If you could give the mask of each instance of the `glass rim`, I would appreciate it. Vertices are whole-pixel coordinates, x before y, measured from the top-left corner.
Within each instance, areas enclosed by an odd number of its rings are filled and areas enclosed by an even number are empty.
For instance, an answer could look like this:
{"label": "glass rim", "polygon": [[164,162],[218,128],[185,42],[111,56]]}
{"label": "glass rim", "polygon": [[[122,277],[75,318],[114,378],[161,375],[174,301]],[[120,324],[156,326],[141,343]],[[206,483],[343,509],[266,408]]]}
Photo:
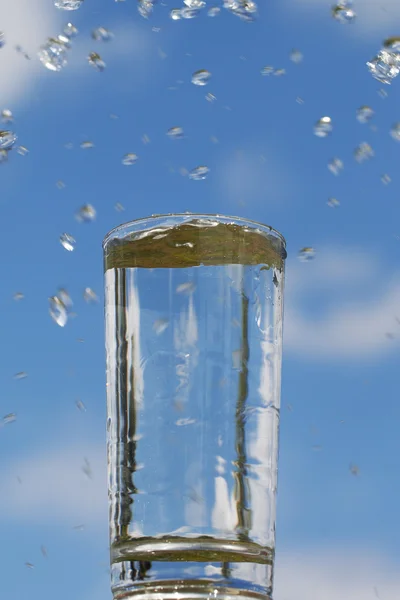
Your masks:
{"label": "glass rim", "polygon": [[102,248],[104,250],[108,242],[115,237],[118,233],[128,229],[133,226],[142,223],[155,221],[158,219],[176,218],[182,220],[192,217],[209,219],[209,220],[213,219],[222,222],[227,220],[236,223],[244,225],[248,225],[255,229],[259,229],[263,232],[267,232],[277,238],[282,244],[284,249],[286,249],[286,239],[279,231],[264,223],[243,217],[213,213],[198,213],[187,212],[183,213],[174,213],[154,214],[146,217],[142,217],[120,224],[109,231],[105,236],[102,242]]}

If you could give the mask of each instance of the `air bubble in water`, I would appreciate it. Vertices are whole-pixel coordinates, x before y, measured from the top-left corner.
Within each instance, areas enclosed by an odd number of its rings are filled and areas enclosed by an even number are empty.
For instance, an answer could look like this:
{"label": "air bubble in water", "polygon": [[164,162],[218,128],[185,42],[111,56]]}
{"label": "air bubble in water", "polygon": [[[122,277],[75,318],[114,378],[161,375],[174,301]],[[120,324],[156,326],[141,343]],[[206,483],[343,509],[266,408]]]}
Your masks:
{"label": "air bubble in water", "polygon": [[56,8],[57,8],[70,11],[79,9],[83,2],[83,0],[55,0],[54,4]]}
{"label": "air bubble in water", "polygon": [[398,61],[392,53],[382,49],[372,60],[366,63],[369,70],[373,77],[382,83],[388,84],[400,73],[400,66]]}
{"label": "air bubble in water", "polygon": [[11,131],[4,130],[0,130],[0,149],[3,150],[10,150],[13,146],[15,142],[17,139],[17,135]]}
{"label": "air bubble in water", "polygon": [[367,123],[371,120],[374,115],[374,110],[370,107],[366,105],[362,105],[364,106],[359,107],[356,112],[356,117],[359,122],[363,124]]}
{"label": "air bubble in water", "polygon": [[339,0],[341,1],[332,7],[332,17],[339,22],[343,24],[352,23],[356,19],[356,14],[353,8],[353,3],[348,0]]}
{"label": "air bubble in water", "polygon": [[79,208],[79,209],[76,213],[75,217],[78,222],[89,222],[93,221],[96,217],[96,209],[90,204],[86,204]]}
{"label": "air bubble in water", "polygon": [[202,165],[195,168],[189,172],[189,178],[197,181],[206,179],[208,175],[210,170],[207,166]]}
{"label": "air bubble in water", "polygon": [[138,158],[138,157],[136,154],[132,153],[128,153],[122,157],[122,164],[126,166],[130,166],[135,164],[137,162]]}
{"label": "air bubble in water", "polygon": [[318,120],[314,126],[314,133],[317,137],[324,138],[328,136],[332,131],[333,128],[331,118],[327,116],[325,116]]}
{"label": "air bubble in water", "polygon": [[89,65],[96,69],[97,71],[102,72],[106,67],[106,65],[99,54],[95,52],[91,52],[88,57],[88,61]]}
{"label": "air bubble in water", "polygon": [[393,139],[399,142],[400,142],[400,122],[397,122],[391,127],[390,134]]}
{"label": "air bubble in water", "polygon": [[65,67],[67,63],[66,52],[66,48],[64,44],[58,39],[53,38],[49,38],[45,44],[41,47],[38,53],[38,56],[42,64],[48,69],[52,71],[57,72],[61,71],[63,67]]}
{"label": "air bubble in water", "polygon": [[204,86],[208,84],[211,78],[211,74],[208,70],[202,69],[193,73],[191,82],[195,85],[200,86]]}
{"label": "air bubble in water", "polygon": [[334,158],[327,164],[328,168],[332,174],[336,175],[336,176],[340,174],[344,167],[344,164],[342,160],[338,158]]}
{"label": "air bubble in water", "polygon": [[61,244],[66,250],[71,252],[75,249],[75,245],[76,241],[71,235],[67,233],[63,233],[60,237],[60,242]]}
{"label": "air bubble in water", "polygon": [[354,156],[357,162],[361,163],[373,157],[374,156],[374,152],[372,148],[368,143],[364,142],[362,142],[354,151]]}
{"label": "air bubble in water", "polygon": [[312,247],[305,247],[300,250],[298,256],[299,258],[302,262],[306,262],[310,261],[315,258],[315,253],[316,255],[315,249]]}
{"label": "air bubble in water", "polygon": [[184,136],[184,132],[182,127],[176,126],[169,129],[168,128],[167,135],[172,139],[182,139]]}

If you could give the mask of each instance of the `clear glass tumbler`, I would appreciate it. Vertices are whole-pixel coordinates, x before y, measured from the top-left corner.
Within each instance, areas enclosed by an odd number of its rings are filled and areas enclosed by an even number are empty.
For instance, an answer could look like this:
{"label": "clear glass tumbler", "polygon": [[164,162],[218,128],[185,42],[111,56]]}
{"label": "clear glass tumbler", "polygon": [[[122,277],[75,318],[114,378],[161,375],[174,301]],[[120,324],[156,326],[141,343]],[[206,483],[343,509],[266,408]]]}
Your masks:
{"label": "clear glass tumbler", "polygon": [[267,226],[238,217],[186,214],[152,216],[126,224],[111,231],[104,240],[107,377],[107,431],[112,582],[114,600],[236,598],[263,600],[271,597],[273,576],[282,340],[282,323],[285,241],[279,233]]}

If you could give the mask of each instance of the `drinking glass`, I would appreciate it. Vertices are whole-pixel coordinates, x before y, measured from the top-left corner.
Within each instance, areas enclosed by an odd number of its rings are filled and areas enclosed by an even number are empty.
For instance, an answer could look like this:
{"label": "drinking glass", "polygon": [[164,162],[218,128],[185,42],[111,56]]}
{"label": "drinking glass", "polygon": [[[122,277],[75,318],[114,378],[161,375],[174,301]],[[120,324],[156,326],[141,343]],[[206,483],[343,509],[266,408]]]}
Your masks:
{"label": "drinking glass", "polygon": [[236,217],[184,213],[153,216],[124,224],[109,233],[104,241],[107,384],[107,440],[112,593],[115,600],[202,600],[206,598],[264,600],[271,597],[273,577],[282,341],[282,322],[285,245],[283,237],[269,226]]}

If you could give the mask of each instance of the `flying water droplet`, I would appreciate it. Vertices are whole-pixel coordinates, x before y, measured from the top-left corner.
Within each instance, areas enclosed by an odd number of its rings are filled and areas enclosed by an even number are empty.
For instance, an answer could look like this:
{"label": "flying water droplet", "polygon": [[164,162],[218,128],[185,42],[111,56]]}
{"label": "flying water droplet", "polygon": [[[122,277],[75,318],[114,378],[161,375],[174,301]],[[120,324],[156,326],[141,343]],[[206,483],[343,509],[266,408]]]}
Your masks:
{"label": "flying water droplet", "polygon": [[103,27],[99,27],[93,30],[91,35],[94,40],[99,41],[107,42],[113,39],[114,35],[111,31]]}
{"label": "flying water droplet", "polygon": [[350,472],[353,476],[358,476],[360,472],[360,470],[358,466],[356,465],[350,464],[349,468]]}
{"label": "flying water droplet", "polygon": [[121,203],[117,202],[115,205],[115,210],[117,210],[117,212],[121,212],[125,210],[125,208]]}
{"label": "flying water droplet", "polygon": [[338,200],[335,198],[329,198],[327,204],[329,207],[334,208],[338,207],[340,204],[339,200]]}
{"label": "flying water droplet", "polygon": [[297,49],[293,49],[291,52],[289,57],[292,62],[296,64],[298,64],[302,62],[303,60],[303,56],[302,52]]}
{"label": "flying water droplet", "polygon": [[4,425],[12,423],[16,421],[16,417],[17,418],[15,413],[10,413],[6,415],[5,415],[2,420],[2,424]]}
{"label": "flying water droplet", "polygon": [[156,334],[160,335],[168,328],[169,324],[169,323],[168,319],[156,319],[153,324],[153,328]]}
{"label": "flying water droplet", "polygon": [[261,70],[261,74],[264,76],[268,76],[273,74],[275,70],[273,66],[267,65],[268,66],[264,66]]}
{"label": "flying water droplet", "polygon": [[4,47],[5,43],[5,36],[4,32],[0,31],[0,48]]}
{"label": "flying water droplet", "polygon": [[22,292],[16,292],[13,296],[13,298],[16,302],[17,301],[24,299],[25,296],[24,295]]}
{"label": "flying water droplet", "polygon": [[1,130],[0,131],[0,149],[3,150],[10,150],[13,146],[17,139],[17,135],[11,131]]}
{"label": "flying water droplet", "polygon": [[47,558],[48,555],[46,547],[42,545],[40,549],[43,557],[46,558]]}
{"label": "flying water droplet", "polygon": [[211,74],[208,70],[202,69],[201,70],[195,71],[192,76],[192,80],[191,80],[194,85],[200,86],[204,86],[208,84],[211,78]]}
{"label": "flying water droplet", "polygon": [[73,302],[71,297],[68,291],[64,288],[60,288],[58,291],[57,296],[59,299],[67,309],[69,309],[73,306]]}
{"label": "flying water droplet", "polygon": [[197,181],[206,179],[208,175],[210,170],[207,166],[202,165],[192,169],[189,173],[189,178]]}
{"label": "flying water droplet", "polygon": [[391,177],[387,174],[383,174],[381,177],[381,182],[385,185],[389,185],[387,184],[391,183]]}
{"label": "flying water droplet", "polygon": [[374,110],[370,107],[366,105],[362,105],[364,106],[359,107],[356,112],[356,117],[358,121],[362,124],[366,124],[367,123],[371,120],[374,115]]}
{"label": "flying water droplet", "polygon": [[186,418],[182,418],[177,420],[175,424],[178,426],[186,426],[197,423],[196,422],[196,419],[195,419],[188,417]]}
{"label": "flying water droplet", "polygon": [[22,146],[18,146],[16,150],[19,155],[24,156],[29,153],[29,151],[26,147]]}
{"label": "flying water droplet", "polygon": [[81,400],[77,400],[75,404],[76,404],[77,409],[81,412],[86,412],[86,408],[84,404]]}
{"label": "flying water droplet", "polygon": [[34,569],[34,564],[29,562],[25,562],[25,566],[30,569]]}
{"label": "flying water droplet", "polygon": [[56,183],[57,188],[60,189],[60,190],[65,188],[66,186],[65,182],[61,181],[63,180],[58,180]]}
{"label": "flying water droplet", "polygon": [[332,125],[331,118],[327,116],[325,116],[318,120],[314,126],[314,133],[317,137],[324,138],[328,136],[332,131],[333,127]]}
{"label": "flying water droplet", "polygon": [[1,112],[1,117],[3,122],[8,123],[12,122],[13,120],[13,115],[10,109],[3,109]]}
{"label": "flying water droplet", "polygon": [[334,158],[327,164],[328,168],[332,174],[336,175],[336,176],[340,174],[344,167],[344,164],[342,160],[338,158]]}
{"label": "flying water droplet", "polygon": [[60,34],[56,38],[59,43],[62,44],[65,49],[70,49],[72,46],[71,42],[69,37],[62,34]]}
{"label": "flying water droplet", "polygon": [[0,149],[0,164],[2,164],[8,161],[8,150]]}
{"label": "flying water droplet", "polygon": [[76,241],[71,235],[67,233],[63,233],[60,237],[60,242],[63,247],[68,251],[72,252],[75,248]]}
{"label": "flying water droplet", "polygon": [[66,24],[63,30],[64,35],[68,37],[69,38],[73,38],[77,36],[78,34],[78,29],[70,22]]}
{"label": "flying water droplet", "polygon": [[90,479],[92,479],[92,475],[93,477],[91,466],[87,458],[84,458],[84,465],[82,466],[82,470],[85,475]]}
{"label": "flying water droplet", "polygon": [[128,153],[122,157],[122,164],[126,166],[130,166],[135,164],[137,162],[138,158],[138,156],[134,153]]}
{"label": "flying water droplet", "polygon": [[400,142],[400,122],[397,122],[391,127],[390,134],[393,139],[399,142]]}
{"label": "flying water droplet", "polygon": [[80,146],[81,149],[90,149],[94,147],[94,143],[91,141],[85,141],[81,143]]}
{"label": "flying water droplet", "polygon": [[54,4],[56,8],[70,11],[79,9],[83,2],[83,0],[55,0]]}
{"label": "flying water droplet", "polygon": [[195,18],[200,14],[200,10],[196,9],[192,9],[186,6],[181,9],[180,14],[181,14],[181,18],[186,19],[191,19]]}
{"label": "flying water droplet", "polygon": [[184,132],[182,127],[176,126],[169,129],[168,128],[167,134],[169,138],[174,139],[183,139],[184,135]]}
{"label": "flying water droplet", "polygon": [[368,143],[364,142],[362,142],[354,151],[354,156],[357,162],[361,163],[366,161],[374,156],[374,152],[372,148]]}
{"label": "flying water droplet", "polygon": [[22,371],[23,372],[19,372],[14,375],[14,379],[19,380],[20,380],[24,379],[28,377],[28,374],[26,372]]}
{"label": "flying water droplet", "polygon": [[353,3],[348,0],[340,0],[340,2],[332,7],[332,17],[336,20],[342,24],[346,24],[354,22],[355,18],[356,18],[356,14],[353,8]]}
{"label": "flying water droplet", "polygon": [[171,19],[176,21],[181,19],[182,17],[181,13],[181,9],[179,9],[175,8],[177,9],[172,9],[170,12],[170,17]]}
{"label": "flying water droplet", "polygon": [[381,50],[372,60],[366,63],[369,70],[373,77],[382,83],[391,84],[392,79],[398,76],[400,69],[399,62],[393,54],[385,50]]}
{"label": "flying water droplet", "polygon": [[311,247],[303,247],[299,252],[298,257],[300,261],[304,262],[308,262],[314,259],[316,254],[315,249]]}
{"label": "flying water droplet", "polygon": [[194,292],[196,287],[194,283],[192,282],[184,282],[186,283],[179,284],[176,289],[176,293],[185,294],[190,294]]}
{"label": "flying water droplet", "polygon": [[54,322],[61,327],[65,326],[68,320],[68,315],[66,307],[62,301],[58,296],[54,296],[49,298],[49,313]]}
{"label": "flying water droplet", "polygon": [[208,102],[213,103],[217,99],[215,95],[210,92],[208,92],[205,97]]}
{"label": "flying water droplet", "polygon": [[42,64],[48,69],[54,72],[59,72],[65,67],[67,63],[66,52],[66,48],[64,44],[58,39],[53,38],[49,38],[45,44],[41,47],[38,53],[38,56]]}
{"label": "flying water droplet", "polygon": [[106,65],[99,54],[95,52],[91,52],[88,57],[88,61],[89,65],[96,69],[97,71],[102,72],[106,67]]}
{"label": "flying water droplet", "polygon": [[215,17],[219,14],[221,10],[220,7],[216,6],[212,7],[211,6],[207,13],[208,16],[211,17]]}
{"label": "flying water droplet", "polygon": [[273,75],[279,77],[286,74],[286,70],[284,68],[280,68],[278,69],[274,69]]}
{"label": "flying water droplet", "polygon": [[86,287],[84,291],[83,296],[84,300],[88,303],[94,303],[98,302],[98,298],[96,294],[92,288],[88,287]]}
{"label": "flying water droplet", "polygon": [[257,5],[253,0],[224,0],[223,5],[225,9],[226,9],[243,20],[249,22],[253,21],[257,18],[257,14],[258,10]]}
{"label": "flying water droplet", "polygon": [[154,6],[153,5],[153,0],[139,0],[138,3],[137,8],[140,15],[144,18],[148,19],[151,14],[152,14]]}
{"label": "flying water droplet", "polygon": [[96,216],[96,209],[90,204],[85,204],[79,208],[75,215],[76,220],[79,222],[91,222],[95,220]]}
{"label": "flying water droplet", "polygon": [[204,0],[184,0],[184,4],[190,9],[197,10],[199,10],[205,7],[206,3]]}
{"label": "flying water droplet", "polygon": [[383,48],[389,52],[393,55],[395,59],[400,60],[400,37],[391,37],[386,39],[385,39],[383,43]]}

